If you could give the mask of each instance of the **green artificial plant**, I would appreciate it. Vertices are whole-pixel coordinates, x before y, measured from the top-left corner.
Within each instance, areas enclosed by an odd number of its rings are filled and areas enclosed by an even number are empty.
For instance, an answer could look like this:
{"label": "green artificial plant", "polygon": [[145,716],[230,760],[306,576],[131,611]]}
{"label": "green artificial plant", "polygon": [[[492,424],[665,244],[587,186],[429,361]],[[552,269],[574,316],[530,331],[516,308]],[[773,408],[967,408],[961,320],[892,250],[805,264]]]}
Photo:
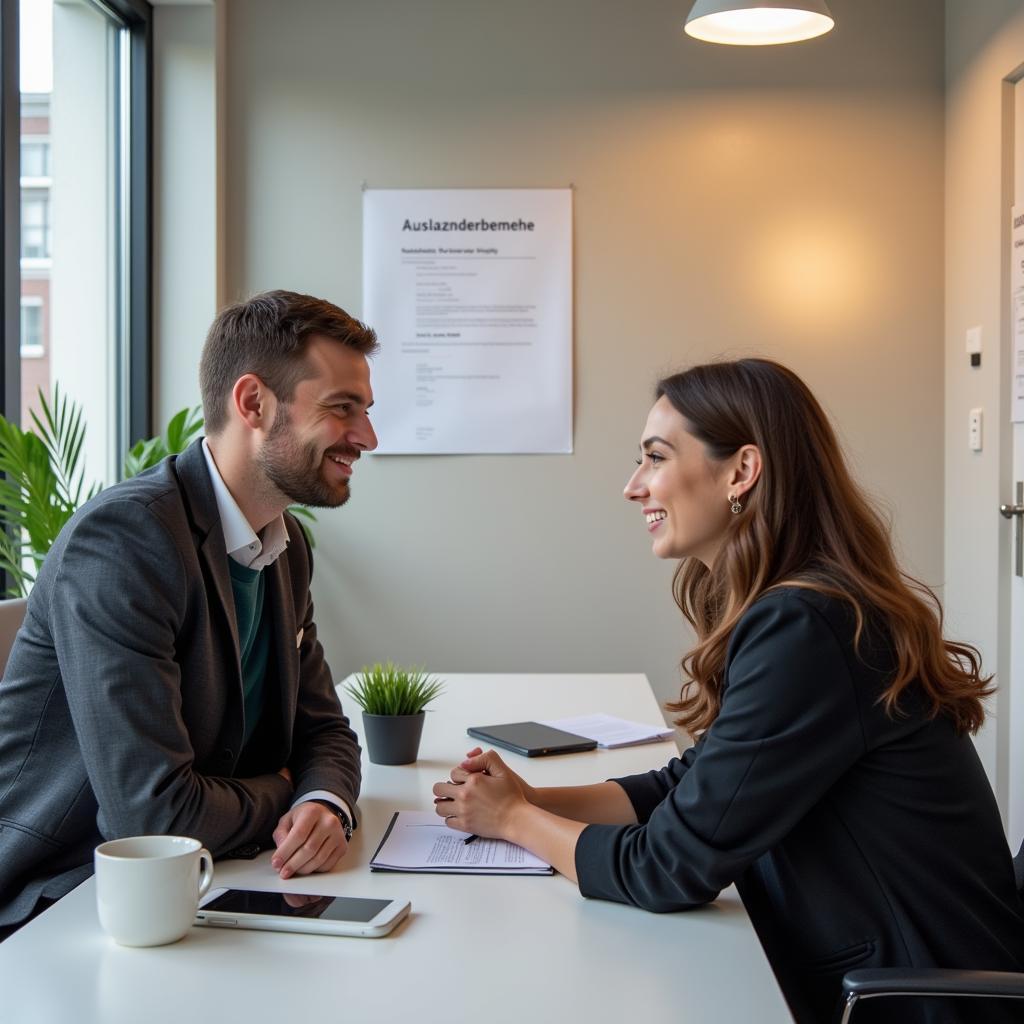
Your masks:
{"label": "green artificial plant", "polygon": [[389,661],[385,664],[378,663],[364,668],[355,678],[354,684],[347,687],[347,691],[366,714],[391,716],[420,714],[443,690],[443,682],[429,675],[421,668],[401,668]]}

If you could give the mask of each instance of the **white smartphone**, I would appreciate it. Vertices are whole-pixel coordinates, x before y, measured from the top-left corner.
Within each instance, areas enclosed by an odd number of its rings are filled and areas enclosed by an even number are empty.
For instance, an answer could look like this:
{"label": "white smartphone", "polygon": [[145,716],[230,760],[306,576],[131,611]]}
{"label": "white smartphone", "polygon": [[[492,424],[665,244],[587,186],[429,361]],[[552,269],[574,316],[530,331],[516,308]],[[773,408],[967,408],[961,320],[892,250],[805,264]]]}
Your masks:
{"label": "white smartphone", "polygon": [[309,933],[374,938],[386,935],[409,914],[411,904],[407,901],[372,898],[335,897],[323,895],[220,888],[212,890],[204,897],[196,914],[195,925]]}

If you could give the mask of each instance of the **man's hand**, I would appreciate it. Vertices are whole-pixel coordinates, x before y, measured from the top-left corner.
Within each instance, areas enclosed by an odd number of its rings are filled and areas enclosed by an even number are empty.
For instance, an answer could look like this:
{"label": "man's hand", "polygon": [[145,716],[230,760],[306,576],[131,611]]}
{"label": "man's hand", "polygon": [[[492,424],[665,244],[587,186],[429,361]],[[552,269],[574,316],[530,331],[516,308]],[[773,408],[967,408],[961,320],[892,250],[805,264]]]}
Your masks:
{"label": "man's hand", "polygon": [[277,849],[270,862],[283,880],[296,874],[303,875],[330,871],[346,852],[347,846],[342,825],[336,814],[322,805],[313,801],[307,801],[298,805],[281,817],[273,836]]}

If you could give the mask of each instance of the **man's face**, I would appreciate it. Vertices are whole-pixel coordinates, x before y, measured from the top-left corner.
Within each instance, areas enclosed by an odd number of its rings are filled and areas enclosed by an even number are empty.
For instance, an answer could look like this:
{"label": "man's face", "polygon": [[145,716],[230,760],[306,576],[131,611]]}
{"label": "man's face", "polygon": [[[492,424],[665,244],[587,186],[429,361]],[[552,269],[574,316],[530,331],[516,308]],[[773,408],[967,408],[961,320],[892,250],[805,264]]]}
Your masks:
{"label": "man's face", "polygon": [[377,439],[367,413],[373,401],[367,360],[362,354],[331,339],[315,336],[306,349],[306,359],[314,374],[297,383],[291,402],[278,402],[273,423],[257,456],[258,464],[269,481],[293,503],[317,507],[338,507],[348,500],[354,463],[364,451],[376,449]]}

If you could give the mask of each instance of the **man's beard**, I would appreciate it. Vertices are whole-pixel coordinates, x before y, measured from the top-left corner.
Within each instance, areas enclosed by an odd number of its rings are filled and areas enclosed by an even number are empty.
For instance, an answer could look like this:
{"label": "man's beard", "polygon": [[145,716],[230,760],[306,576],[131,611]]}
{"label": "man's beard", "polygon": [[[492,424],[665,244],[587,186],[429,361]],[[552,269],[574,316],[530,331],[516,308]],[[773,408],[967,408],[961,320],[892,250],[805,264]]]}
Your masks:
{"label": "man's beard", "polygon": [[[330,484],[324,476],[323,465],[325,454],[313,443],[302,445],[295,440],[286,406],[282,402],[278,407],[273,425],[257,456],[257,463],[268,481],[293,503],[314,507],[327,508],[342,506],[351,495],[347,480],[335,485]],[[343,457],[359,458],[359,449],[343,445],[331,450],[332,454]]]}

